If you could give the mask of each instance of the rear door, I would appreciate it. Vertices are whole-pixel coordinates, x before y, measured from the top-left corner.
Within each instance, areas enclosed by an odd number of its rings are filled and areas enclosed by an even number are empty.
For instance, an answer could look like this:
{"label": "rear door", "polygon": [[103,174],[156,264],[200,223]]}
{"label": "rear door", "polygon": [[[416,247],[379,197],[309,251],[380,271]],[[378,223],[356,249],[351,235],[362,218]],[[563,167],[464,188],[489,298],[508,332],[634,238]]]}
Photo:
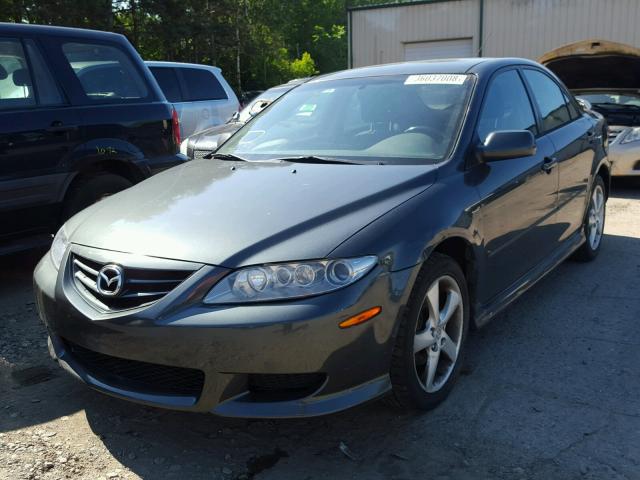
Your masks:
{"label": "rear door", "polygon": [[64,189],[68,176],[65,165],[71,153],[80,141],[77,113],[70,106],[52,73],[53,69],[47,63],[39,41],[32,38],[16,38],[0,37],[0,242],[5,243],[13,238],[42,233],[51,233],[58,221],[57,204]]}
{"label": "rear door", "polygon": [[478,137],[482,143],[491,132],[505,130],[530,130],[536,137],[537,152],[532,156],[483,163],[475,167],[480,170],[479,177],[483,179],[477,186],[481,198],[480,211],[486,253],[487,275],[477,286],[481,301],[486,303],[513,285],[529,271],[545,259],[553,249],[557,232],[554,224],[558,189],[558,169],[552,169],[549,173],[543,168],[548,159],[555,151],[550,139],[539,132],[533,108],[521,77],[516,68],[498,71],[492,79],[486,92],[477,126]]}
{"label": "rear door", "polygon": [[559,240],[565,239],[581,227],[586,207],[589,187],[589,181],[595,154],[594,142],[597,136],[591,121],[579,113],[577,107],[573,105],[568,96],[552,78],[542,71],[526,68],[523,73],[532,94],[542,122],[542,127],[553,143],[556,151],[554,157],[558,163],[559,175],[558,224],[563,228]]}

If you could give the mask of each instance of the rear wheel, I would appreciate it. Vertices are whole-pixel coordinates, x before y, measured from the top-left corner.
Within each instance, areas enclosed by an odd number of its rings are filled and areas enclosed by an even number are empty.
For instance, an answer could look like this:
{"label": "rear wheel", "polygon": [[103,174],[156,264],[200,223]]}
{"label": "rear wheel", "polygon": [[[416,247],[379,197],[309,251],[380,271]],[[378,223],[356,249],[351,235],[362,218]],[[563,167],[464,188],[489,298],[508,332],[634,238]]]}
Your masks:
{"label": "rear wheel", "polygon": [[445,399],[454,385],[460,370],[469,323],[469,303],[466,282],[460,266],[450,257],[435,252],[426,263],[418,279],[400,326],[392,359],[391,376],[394,397],[401,407],[408,409],[432,409]]}
{"label": "rear wheel", "polygon": [[79,182],[69,193],[63,209],[63,222],[83,209],[109,196],[132,186],[131,182],[125,178],[114,174],[100,174],[86,178]]}
{"label": "rear wheel", "polygon": [[585,243],[579,248],[575,255],[576,259],[583,261],[590,261],[596,258],[600,250],[605,222],[606,212],[606,201],[604,180],[599,176],[596,176],[592,190],[590,201],[583,227],[586,239]]}

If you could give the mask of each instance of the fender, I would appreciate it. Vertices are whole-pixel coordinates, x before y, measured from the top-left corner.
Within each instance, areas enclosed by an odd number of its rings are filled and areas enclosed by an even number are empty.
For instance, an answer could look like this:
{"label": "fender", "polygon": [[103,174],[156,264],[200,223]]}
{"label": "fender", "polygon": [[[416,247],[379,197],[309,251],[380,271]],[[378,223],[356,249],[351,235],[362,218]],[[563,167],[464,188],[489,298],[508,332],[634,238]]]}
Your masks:
{"label": "fender", "polygon": [[70,173],[60,187],[57,196],[59,202],[63,200],[70,185],[79,176],[86,172],[99,171],[111,171],[122,175],[134,182],[138,182],[150,176],[152,172],[148,161],[140,149],[132,144],[117,138],[101,138],[88,141],[77,146],[63,161],[61,167]]}

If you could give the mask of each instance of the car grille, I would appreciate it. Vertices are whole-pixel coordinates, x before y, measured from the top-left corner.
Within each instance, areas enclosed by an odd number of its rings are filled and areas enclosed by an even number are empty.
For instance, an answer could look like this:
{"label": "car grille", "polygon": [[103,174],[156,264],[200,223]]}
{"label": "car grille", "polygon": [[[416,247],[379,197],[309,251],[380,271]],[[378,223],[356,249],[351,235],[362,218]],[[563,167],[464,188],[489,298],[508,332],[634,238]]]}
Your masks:
{"label": "car grille", "polygon": [[77,289],[83,296],[94,305],[105,311],[117,311],[147,306],[159,300],[185,280],[194,272],[190,270],[148,269],[122,267],[124,274],[124,280],[122,290],[115,296],[106,296],[99,292],[97,285],[97,279],[100,269],[106,265],[72,253],[71,262],[73,279]]}
{"label": "car grille", "polygon": [[201,394],[204,383],[204,372],[196,369],[161,365],[157,364],[125,359],[104,354],[90,350],[63,339],[66,350],[85,371],[98,380],[108,385],[126,390],[159,395],[175,395],[197,397]]}
{"label": "car grille", "polygon": [[608,130],[608,139],[610,143],[614,141],[626,128],[627,127],[612,127],[610,126]]}
{"label": "car grille", "polygon": [[211,150],[194,150],[193,153],[193,158],[196,159],[203,159],[207,154],[211,153]]}

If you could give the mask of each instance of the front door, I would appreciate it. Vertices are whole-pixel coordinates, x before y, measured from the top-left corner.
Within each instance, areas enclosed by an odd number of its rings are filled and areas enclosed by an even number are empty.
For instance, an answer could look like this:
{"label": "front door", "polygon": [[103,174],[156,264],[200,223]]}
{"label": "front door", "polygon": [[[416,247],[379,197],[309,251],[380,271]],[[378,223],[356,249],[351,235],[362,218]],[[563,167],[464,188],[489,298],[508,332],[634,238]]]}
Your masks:
{"label": "front door", "polygon": [[558,234],[555,214],[557,206],[558,180],[558,169],[546,167],[555,152],[549,137],[539,135],[532,106],[520,75],[516,69],[510,69],[494,75],[487,90],[478,122],[477,133],[482,143],[492,131],[509,130],[529,130],[537,136],[537,150],[534,156],[482,163],[476,166],[478,182],[477,188],[481,198],[480,215],[486,254],[485,262],[489,273],[477,285],[480,302],[486,303],[516,282],[552,252]]}
{"label": "front door", "polygon": [[58,220],[55,206],[67,176],[61,166],[79,138],[76,113],[68,107],[47,66],[35,40],[0,37],[0,243],[5,243],[13,238],[38,233],[51,233]]}

